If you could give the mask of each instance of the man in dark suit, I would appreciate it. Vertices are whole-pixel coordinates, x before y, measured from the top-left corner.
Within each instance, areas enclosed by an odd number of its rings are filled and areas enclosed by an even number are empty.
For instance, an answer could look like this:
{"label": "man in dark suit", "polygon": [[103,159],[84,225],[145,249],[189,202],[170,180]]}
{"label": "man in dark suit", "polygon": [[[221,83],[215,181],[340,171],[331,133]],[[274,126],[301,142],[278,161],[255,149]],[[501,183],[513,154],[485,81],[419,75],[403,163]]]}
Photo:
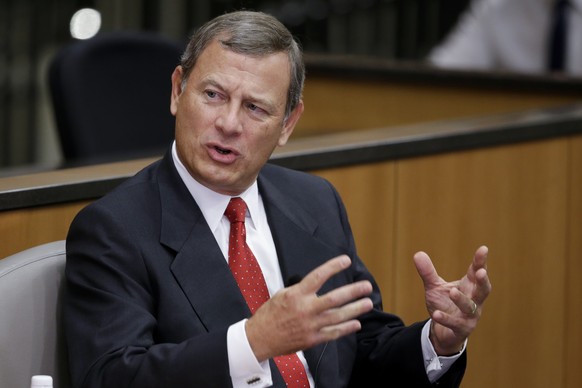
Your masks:
{"label": "man in dark suit", "polygon": [[[487,247],[478,248],[465,277],[449,284],[438,276],[427,254],[419,252],[414,259],[425,286],[430,319],[407,327],[394,315],[383,312],[379,289],[357,254],[344,206],[335,189],[322,178],[266,164],[274,148],[285,144],[303,111],[302,93],[304,73],[301,51],[289,32],[277,20],[265,14],[245,11],[222,15],[203,26],[194,35],[172,77],[171,111],[176,117],[176,139],[167,155],[79,213],[71,226],[67,241],[67,294],[64,317],[74,387],[301,387],[390,387],[459,386],[464,372],[466,339],[475,328],[491,287],[486,272]],[[253,280],[242,280],[233,262],[242,256],[245,265],[254,265]],[[234,202],[242,212],[243,221],[230,218]],[[266,290],[266,299],[255,304],[256,289]],[[237,234],[242,221],[247,234]]]}

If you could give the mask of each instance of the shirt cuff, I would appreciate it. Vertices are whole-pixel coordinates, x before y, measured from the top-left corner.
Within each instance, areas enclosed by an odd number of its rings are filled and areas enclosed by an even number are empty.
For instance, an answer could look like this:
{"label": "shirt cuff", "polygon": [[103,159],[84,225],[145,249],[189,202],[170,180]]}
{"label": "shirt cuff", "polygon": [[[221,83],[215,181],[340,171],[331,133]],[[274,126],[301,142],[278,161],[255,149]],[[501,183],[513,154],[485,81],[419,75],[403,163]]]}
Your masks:
{"label": "shirt cuff", "polygon": [[429,338],[430,332],[430,328],[432,320],[428,320],[426,324],[424,325],[421,336],[421,342],[426,371],[428,379],[432,384],[446,373],[454,362],[462,355],[466,348],[467,342],[466,339],[460,352],[452,356],[438,356]]}
{"label": "shirt cuff", "polygon": [[259,363],[252,351],[246,335],[245,326],[247,318],[230,326],[227,332],[227,346],[229,365],[229,370],[232,382],[234,388],[260,388],[272,386],[272,380],[269,362],[268,360]]}

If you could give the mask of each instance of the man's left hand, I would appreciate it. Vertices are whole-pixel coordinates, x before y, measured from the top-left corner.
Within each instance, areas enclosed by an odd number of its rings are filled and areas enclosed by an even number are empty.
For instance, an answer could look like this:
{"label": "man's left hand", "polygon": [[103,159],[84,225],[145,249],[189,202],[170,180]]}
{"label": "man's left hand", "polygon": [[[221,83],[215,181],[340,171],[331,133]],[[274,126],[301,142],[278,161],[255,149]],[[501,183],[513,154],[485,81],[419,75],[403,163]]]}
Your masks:
{"label": "man's left hand", "polygon": [[429,256],[424,252],[419,252],[414,255],[414,261],[418,272],[424,283],[427,310],[433,320],[430,333],[430,339],[437,354],[441,356],[453,355],[460,351],[465,341],[475,329],[482,313],[483,304],[491,291],[491,285],[487,272],[487,259],[488,249],[485,245],[477,249],[465,276],[459,280],[451,282],[447,282],[439,276]]}

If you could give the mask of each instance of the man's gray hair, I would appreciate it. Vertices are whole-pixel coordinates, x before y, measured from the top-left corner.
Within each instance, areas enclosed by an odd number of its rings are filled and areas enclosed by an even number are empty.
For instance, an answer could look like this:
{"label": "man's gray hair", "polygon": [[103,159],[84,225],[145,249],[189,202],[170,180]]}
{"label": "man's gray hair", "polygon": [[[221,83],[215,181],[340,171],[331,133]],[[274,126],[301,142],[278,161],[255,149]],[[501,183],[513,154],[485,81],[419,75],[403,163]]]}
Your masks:
{"label": "man's gray hair", "polygon": [[281,52],[287,53],[290,64],[290,82],[285,111],[285,120],[298,104],[302,96],[305,74],[305,68],[301,48],[287,28],[273,16],[261,12],[247,11],[238,11],[224,14],[213,19],[201,26],[192,36],[181,59],[181,65],[183,69],[183,83],[185,83],[204,49],[216,39],[226,48],[236,53],[256,57],[260,57]]}

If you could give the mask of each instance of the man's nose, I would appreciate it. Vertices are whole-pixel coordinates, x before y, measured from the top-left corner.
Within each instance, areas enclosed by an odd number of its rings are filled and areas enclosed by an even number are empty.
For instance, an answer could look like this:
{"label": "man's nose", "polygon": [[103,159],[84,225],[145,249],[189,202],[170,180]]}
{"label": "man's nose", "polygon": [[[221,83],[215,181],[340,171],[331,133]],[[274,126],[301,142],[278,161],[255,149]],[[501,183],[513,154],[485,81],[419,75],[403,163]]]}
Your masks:
{"label": "man's nose", "polygon": [[242,122],[240,117],[241,111],[237,104],[225,104],[221,110],[216,120],[216,125],[219,129],[225,133],[230,134],[236,134],[242,132]]}

